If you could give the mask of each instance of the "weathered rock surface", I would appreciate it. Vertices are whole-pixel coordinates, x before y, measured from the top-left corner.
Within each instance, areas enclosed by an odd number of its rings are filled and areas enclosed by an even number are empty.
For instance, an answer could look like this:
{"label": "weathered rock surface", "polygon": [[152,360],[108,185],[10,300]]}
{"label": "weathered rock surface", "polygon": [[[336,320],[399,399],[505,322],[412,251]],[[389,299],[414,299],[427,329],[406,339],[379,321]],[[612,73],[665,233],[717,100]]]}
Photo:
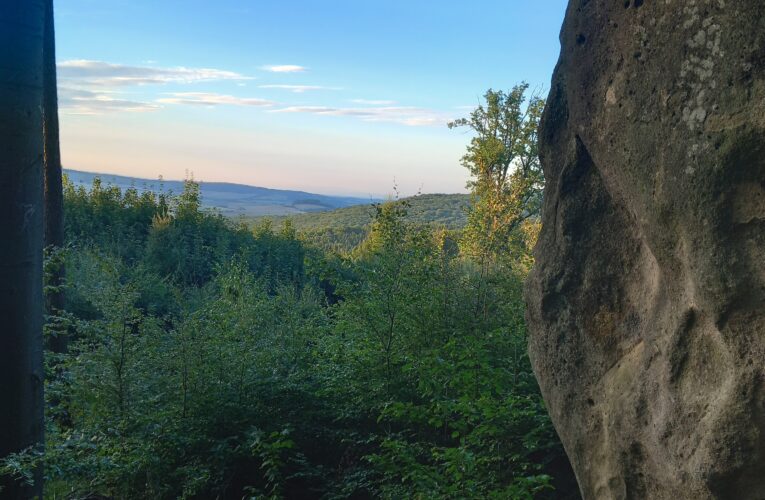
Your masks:
{"label": "weathered rock surface", "polygon": [[537,263],[527,286],[531,357],[556,426],[572,462],[585,498],[644,499],[765,499],[765,59],[765,0],[571,0],[561,35],[562,49],[540,133],[542,160],[547,179],[542,231],[536,253]]}

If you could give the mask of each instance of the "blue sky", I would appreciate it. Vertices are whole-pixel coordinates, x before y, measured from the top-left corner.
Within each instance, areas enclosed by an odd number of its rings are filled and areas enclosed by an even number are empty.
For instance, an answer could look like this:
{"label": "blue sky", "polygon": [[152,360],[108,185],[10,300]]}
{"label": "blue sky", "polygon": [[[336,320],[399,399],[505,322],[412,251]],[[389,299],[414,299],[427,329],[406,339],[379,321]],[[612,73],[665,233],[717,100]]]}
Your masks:
{"label": "blue sky", "polygon": [[148,177],[183,178],[188,171],[201,181],[224,181],[335,194],[380,195],[390,192],[395,182],[401,193],[463,191],[468,173],[458,162],[470,137],[466,131],[446,129],[446,121],[467,115],[487,88],[505,89],[522,80],[546,91],[559,50],[558,37],[566,0],[408,0],[263,1],[259,0],[57,0],[56,11],[63,160],[66,168]]}

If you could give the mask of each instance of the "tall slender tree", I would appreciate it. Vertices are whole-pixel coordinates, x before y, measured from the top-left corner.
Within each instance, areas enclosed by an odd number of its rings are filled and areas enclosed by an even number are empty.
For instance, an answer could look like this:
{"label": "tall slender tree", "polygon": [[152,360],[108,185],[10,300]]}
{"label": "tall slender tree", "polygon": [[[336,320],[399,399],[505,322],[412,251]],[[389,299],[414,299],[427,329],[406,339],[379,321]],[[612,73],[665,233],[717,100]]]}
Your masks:
{"label": "tall slender tree", "polygon": [[[0,5],[0,128],[0,238],[0,398],[0,457],[32,447],[43,445],[43,379],[42,346],[43,295],[42,290],[43,210],[43,44],[45,0],[1,0]],[[37,473],[35,486],[31,487],[11,477],[0,477],[1,495],[3,499],[19,499],[40,496],[42,492],[41,472]]]}
{"label": "tall slender tree", "polygon": [[[44,95],[43,99],[44,121],[43,129],[44,137],[44,145],[45,239],[45,246],[50,250],[60,249],[64,244],[63,213],[62,170],[60,153],[55,41],[53,0],[45,0],[45,24],[43,58],[44,56]],[[49,278],[49,291],[46,295],[46,309],[49,314],[54,314],[64,308],[64,296],[62,286],[64,274],[63,262],[54,258]],[[49,341],[49,347],[52,351],[60,353],[66,351],[67,341],[66,331],[56,329]]]}

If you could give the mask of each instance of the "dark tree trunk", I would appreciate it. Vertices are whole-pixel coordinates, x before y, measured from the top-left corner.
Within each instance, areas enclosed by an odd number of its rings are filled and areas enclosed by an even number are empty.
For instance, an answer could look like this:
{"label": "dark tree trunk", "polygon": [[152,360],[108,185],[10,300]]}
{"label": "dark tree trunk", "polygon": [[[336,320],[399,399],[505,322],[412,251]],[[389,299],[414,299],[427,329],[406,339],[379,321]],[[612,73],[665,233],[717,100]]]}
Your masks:
{"label": "dark tree trunk", "polygon": [[[44,61],[44,95],[43,99],[44,121],[43,129],[44,135],[44,159],[45,169],[44,178],[45,200],[45,246],[50,250],[62,248],[64,243],[63,216],[62,169],[60,154],[58,110],[53,0],[45,0],[45,24],[43,57]],[[64,277],[63,262],[56,261],[55,267],[51,271],[48,284],[52,289],[46,295],[46,311],[50,315],[62,310],[64,306],[64,294],[61,288]],[[50,350],[59,353],[65,352],[67,347],[67,332],[54,329],[54,336],[50,337],[48,344]]]}
{"label": "dark tree trunk", "polygon": [[[43,210],[43,137],[42,132],[44,0],[1,0],[0,8],[0,382],[0,457],[33,446],[43,446],[43,368],[42,345],[43,296],[42,288]],[[27,499],[42,493],[41,471],[37,471],[36,485],[31,488],[10,477],[0,477],[3,499]]]}

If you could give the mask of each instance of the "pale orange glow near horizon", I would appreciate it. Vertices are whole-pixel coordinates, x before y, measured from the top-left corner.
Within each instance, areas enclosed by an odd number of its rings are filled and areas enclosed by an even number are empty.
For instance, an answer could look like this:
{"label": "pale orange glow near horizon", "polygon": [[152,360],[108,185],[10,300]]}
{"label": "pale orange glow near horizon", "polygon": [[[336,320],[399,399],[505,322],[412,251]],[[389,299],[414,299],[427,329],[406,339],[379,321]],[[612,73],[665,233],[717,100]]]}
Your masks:
{"label": "pale orange glow near horizon", "polygon": [[169,124],[157,113],[154,120],[147,120],[139,114],[110,114],[99,116],[62,116],[62,155],[65,168],[149,179],[184,179],[188,174],[203,182],[226,182],[340,195],[381,196],[392,192],[395,184],[403,195],[419,192],[465,192],[464,169],[455,161],[463,152],[462,146],[444,133],[420,135],[411,139],[404,137],[388,138],[342,132],[305,130],[301,131],[231,130],[190,122]]}

